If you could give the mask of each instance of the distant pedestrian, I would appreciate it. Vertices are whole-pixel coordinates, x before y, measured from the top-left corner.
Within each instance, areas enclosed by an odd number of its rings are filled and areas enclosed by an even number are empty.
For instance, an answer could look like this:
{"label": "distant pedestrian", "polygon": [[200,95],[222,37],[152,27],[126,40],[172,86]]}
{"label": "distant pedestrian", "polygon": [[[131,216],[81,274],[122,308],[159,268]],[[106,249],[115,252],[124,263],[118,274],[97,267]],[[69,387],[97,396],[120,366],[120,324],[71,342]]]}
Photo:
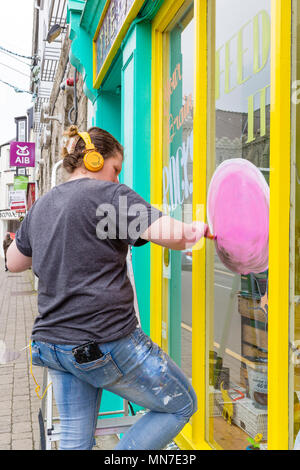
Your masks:
{"label": "distant pedestrian", "polygon": [[5,271],[8,271],[7,264],[7,259],[6,255],[8,248],[11,244],[13,241],[13,240],[10,235],[10,233],[6,233],[5,239],[4,239],[3,243],[3,247],[5,262]]}

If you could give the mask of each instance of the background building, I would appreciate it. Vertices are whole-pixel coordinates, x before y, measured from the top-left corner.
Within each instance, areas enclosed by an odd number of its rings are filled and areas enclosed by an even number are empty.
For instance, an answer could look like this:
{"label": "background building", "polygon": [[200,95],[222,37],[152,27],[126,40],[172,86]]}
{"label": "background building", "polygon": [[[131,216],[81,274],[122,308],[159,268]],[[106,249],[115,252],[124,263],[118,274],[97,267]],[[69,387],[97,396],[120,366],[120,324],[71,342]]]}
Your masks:
{"label": "background building", "polygon": [[[15,117],[16,129],[16,137],[5,143],[0,146],[0,240],[3,240],[7,232],[15,233],[19,227],[22,219],[34,200],[34,192],[30,191],[35,184],[35,168],[23,168],[10,166],[10,145],[13,141],[22,142],[26,142],[32,140],[33,116],[33,108],[30,108],[24,116]],[[15,194],[15,178],[19,175],[28,176],[21,194],[21,200],[24,201],[24,207],[20,208],[16,205],[12,205],[16,201]],[[4,256],[1,242],[1,256]]]}
{"label": "background building", "polygon": [[[42,0],[36,2],[34,14],[32,55],[37,55],[39,59],[38,81],[32,81],[32,88],[37,95],[34,107],[34,137],[37,147],[38,163],[36,171],[36,180],[39,196],[51,189],[51,173],[54,164],[61,159],[61,153],[63,141],[63,133],[71,124],[75,124],[81,129],[85,129],[92,123],[88,121],[87,98],[83,91],[83,78],[71,64],[69,58],[71,41],[68,36],[68,25],[66,24],[67,2],[63,0]],[[62,169],[58,171],[58,183],[64,181],[67,175]]]}

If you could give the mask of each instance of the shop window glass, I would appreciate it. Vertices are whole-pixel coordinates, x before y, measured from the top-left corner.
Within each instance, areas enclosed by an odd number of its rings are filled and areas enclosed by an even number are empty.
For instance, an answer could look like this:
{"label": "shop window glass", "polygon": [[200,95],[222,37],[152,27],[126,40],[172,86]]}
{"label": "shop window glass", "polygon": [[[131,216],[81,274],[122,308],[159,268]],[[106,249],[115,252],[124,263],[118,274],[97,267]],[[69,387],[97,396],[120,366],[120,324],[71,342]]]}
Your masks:
{"label": "shop window glass", "polygon": [[[163,112],[163,176],[162,187],[164,212],[177,219],[188,223],[192,221],[193,173],[193,99],[194,77],[194,31],[193,2],[187,1],[183,5],[179,12],[163,34],[163,85],[164,89]],[[192,373],[192,250],[178,251],[163,250],[162,312],[162,346],[191,379]]]}
{"label": "shop window glass", "polygon": [[[290,266],[291,270],[290,283],[291,300],[290,304],[291,314],[291,358],[290,365],[291,371],[290,378],[291,382],[290,391],[290,405],[291,419],[290,421],[291,429],[289,434],[290,438],[290,447],[293,448],[295,440],[300,430],[300,108],[299,91],[300,69],[300,36],[299,32],[300,24],[300,0],[293,3],[294,9],[292,69],[292,154],[291,177],[291,240],[290,247],[291,259]],[[300,448],[300,434],[297,439],[296,446],[298,451]]]}
{"label": "shop window glass", "polygon": [[[267,447],[268,392],[267,376],[268,366],[268,272],[245,275],[234,274],[224,266],[211,244],[207,243],[207,318],[208,322],[207,375],[207,440],[214,448],[233,449],[245,449],[252,444],[247,440],[256,438],[261,448]],[[212,104],[208,111],[208,117],[211,121],[210,147],[214,147],[214,155],[208,155],[208,184],[215,169],[225,160],[237,158],[246,159],[258,167],[269,184],[270,125],[270,0],[215,0],[214,63],[215,87],[211,90]]]}

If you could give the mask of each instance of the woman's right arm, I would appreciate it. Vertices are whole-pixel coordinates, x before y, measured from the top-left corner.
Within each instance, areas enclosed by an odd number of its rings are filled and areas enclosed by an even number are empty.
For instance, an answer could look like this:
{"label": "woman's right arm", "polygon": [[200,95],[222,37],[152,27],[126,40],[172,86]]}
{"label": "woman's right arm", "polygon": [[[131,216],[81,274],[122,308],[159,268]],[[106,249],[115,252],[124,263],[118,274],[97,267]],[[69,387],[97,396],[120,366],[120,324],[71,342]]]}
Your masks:
{"label": "woman's right arm", "polygon": [[187,224],[177,220],[168,216],[163,216],[156,220],[141,236],[141,238],[174,250],[183,250],[196,244],[205,234],[207,230],[207,225],[203,222],[198,221]]}
{"label": "woman's right arm", "polygon": [[9,271],[15,273],[23,272],[32,266],[32,258],[24,255],[18,249],[15,241],[12,242],[8,248],[6,256],[7,256],[7,266]]}

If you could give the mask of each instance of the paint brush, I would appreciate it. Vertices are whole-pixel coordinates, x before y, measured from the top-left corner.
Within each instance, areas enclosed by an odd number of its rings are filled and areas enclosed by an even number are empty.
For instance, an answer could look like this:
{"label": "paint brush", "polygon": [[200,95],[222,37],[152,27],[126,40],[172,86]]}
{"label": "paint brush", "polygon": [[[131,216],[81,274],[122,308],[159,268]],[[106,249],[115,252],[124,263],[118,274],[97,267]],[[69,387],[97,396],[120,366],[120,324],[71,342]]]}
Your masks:
{"label": "paint brush", "polygon": [[217,236],[212,235],[208,235],[204,237],[211,240],[217,240]]}
{"label": "paint brush", "polygon": [[204,232],[204,237],[211,240],[216,240],[217,238],[217,236],[211,234],[209,228],[207,224]]}

